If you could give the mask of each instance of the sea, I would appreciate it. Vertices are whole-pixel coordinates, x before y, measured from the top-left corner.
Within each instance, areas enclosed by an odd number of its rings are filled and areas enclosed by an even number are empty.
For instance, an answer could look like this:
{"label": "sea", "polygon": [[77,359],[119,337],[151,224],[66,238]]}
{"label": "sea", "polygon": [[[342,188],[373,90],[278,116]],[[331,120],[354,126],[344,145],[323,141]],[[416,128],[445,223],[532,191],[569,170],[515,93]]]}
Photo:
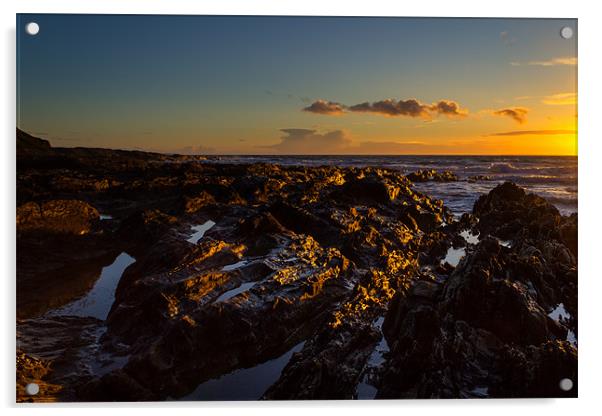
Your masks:
{"label": "sea", "polygon": [[[390,156],[215,156],[207,159],[206,163],[271,163],[286,166],[318,166],[365,167],[370,166],[397,170],[405,175],[420,169],[450,170],[459,176],[459,181],[442,183],[434,182],[418,183],[414,184],[416,189],[433,197],[443,200],[446,206],[457,216],[472,211],[474,203],[480,195],[486,194],[497,185],[506,181],[511,181],[544,198],[556,206],[563,215],[569,215],[577,212],[578,200],[577,156]],[[473,181],[468,178],[481,175],[490,177],[490,180],[481,180]]]}

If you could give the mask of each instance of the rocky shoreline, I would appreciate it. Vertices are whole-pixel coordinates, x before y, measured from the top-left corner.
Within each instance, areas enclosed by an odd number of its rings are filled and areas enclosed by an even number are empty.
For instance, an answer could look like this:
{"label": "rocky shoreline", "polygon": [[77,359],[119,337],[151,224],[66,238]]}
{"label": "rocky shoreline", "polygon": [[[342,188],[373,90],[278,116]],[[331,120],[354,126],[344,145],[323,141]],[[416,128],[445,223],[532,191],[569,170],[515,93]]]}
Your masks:
{"label": "rocky shoreline", "polygon": [[[83,148],[52,148],[47,142],[17,130],[17,401],[107,401],[170,400],[187,398],[199,385],[237,370],[251,368],[289,353],[284,369],[256,399],[453,398],[511,397],[577,397],[577,215],[562,216],[553,205],[513,184],[505,182],[477,200],[472,213],[455,219],[443,203],[415,190],[412,180],[457,181],[452,172],[420,171],[406,177],[393,170],[373,168],[288,167],[266,164],[233,165],[204,163],[195,157]],[[123,252],[136,259],[119,277],[106,319],[53,313],[88,293],[100,275]],[[40,394],[28,397],[23,387],[31,381],[41,385]],[[561,378],[573,379],[574,388],[566,393],[558,386]]]}

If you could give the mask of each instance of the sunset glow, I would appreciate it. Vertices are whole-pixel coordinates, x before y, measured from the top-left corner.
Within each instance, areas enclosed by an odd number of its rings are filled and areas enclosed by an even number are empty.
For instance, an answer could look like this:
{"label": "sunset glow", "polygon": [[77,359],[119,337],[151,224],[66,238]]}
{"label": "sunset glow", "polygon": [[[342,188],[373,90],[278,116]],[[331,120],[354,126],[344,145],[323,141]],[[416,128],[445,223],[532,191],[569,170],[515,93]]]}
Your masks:
{"label": "sunset glow", "polygon": [[[571,20],[495,19],[409,19],[257,17],[237,18],[178,16],[152,27],[145,23],[159,18],[124,16],[99,17],[68,15],[26,15],[20,19],[36,20],[43,28],[37,36],[20,37],[18,127],[49,140],[55,147],[87,146],[204,154],[466,154],[577,155],[576,39],[561,39],[559,29]],[[110,20],[111,32],[104,30]]]}

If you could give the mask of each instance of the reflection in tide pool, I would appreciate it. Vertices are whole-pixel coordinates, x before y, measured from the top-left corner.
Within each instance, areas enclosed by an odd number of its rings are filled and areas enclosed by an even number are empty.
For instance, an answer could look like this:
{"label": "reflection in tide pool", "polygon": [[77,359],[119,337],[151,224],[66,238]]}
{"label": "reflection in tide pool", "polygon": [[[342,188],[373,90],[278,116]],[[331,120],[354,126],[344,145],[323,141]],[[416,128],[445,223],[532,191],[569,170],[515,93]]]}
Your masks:
{"label": "reflection in tide pool", "polygon": [[572,345],[576,348],[577,346],[577,340],[576,336],[574,332],[570,330],[568,330],[566,340]]}
{"label": "reflection in tide pool", "polygon": [[[567,321],[571,319],[571,315],[565,308],[563,303],[559,303],[553,311],[548,314],[550,318],[558,322]],[[577,347],[577,341],[576,336],[574,332],[568,329],[566,340],[574,346]]]}
{"label": "reflection in tide pool", "polygon": [[563,304],[564,303],[561,303],[557,305],[557,306],[553,311],[548,314],[549,317],[556,321],[565,320],[567,320],[571,318],[571,316],[565,308]]}
{"label": "reflection in tide pool", "polygon": [[242,284],[238,287],[234,289],[228,291],[224,293],[217,298],[215,302],[222,302],[228,300],[233,297],[248,290],[255,285],[255,282],[250,282],[248,283],[244,283]]}
{"label": "reflection in tide pool", "polygon": [[366,368],[360,382],[357,387],[357,399],[362,400],[367,400],[374,399],[377,393],[377,388],[371,384],[370,376],[371,370],[374,370],[383,365],[385,361],[384,355],[390,351],[389,346],[382,332],[382,326],[384,322],[384,317],[379,317],[374,324],[381,332],[382,338],[378,345],[377,345],[368,359]]}
{"label": "reflection in tide pool", "polygon": [[473,234],[470,230],[465,230],[460,233],[460,234],[466,241],[467,243],[472,244],[478,244],[480,240],[478,234],[477,235]]}
{"label": "reflection in tide pool", "polygon": [[222,268],[222,271],[230,271],[235,270],[246,265],[249,262],[245,260],[243,260],[236,263],[231,264],[227,265]]}
{"label": "reflection in tide pool", "polygon": [[128,266],[135,262],[135,259],[123,251],[115,260],[112,264],[103,268],[100,276],[90,291],[83,297],[74,301],[69,304],[48,313],[51,316],[64,316],[68,315],[86,317],[94,317],[98,319],[105,320],[114,301],[116,289],[123,273]]}
{"label": "reflection in tide pool", "polygon": [[442,264],[445,264],[446,262],[455,267],[459,264],[461,258],[465,256],[466,252],[465,248],[461,248],[455,249],[457,248],[450,247],[447,253],[445,258],[443,259]]}
{"label": "reflection in tide pool", "polygon": [[206,232],[207,231],[213,227],[216,223],[210,220],[208,220],[203,224],[199,225],[195,225],[191,227],[194,232],[193,233],[187,240],[189,242],[195,244],[197,244],[199,240],[203,237]]}
{"label": "reflection in tide pool", "polygon": [[258,400],[273,383],[279,378],[282,371],[290,359],[293,353],[300,351],[303,348],[305,341],[303,341],[279,357],[268,361],[251,368],[245,369],[240,369],[216,379],[210,380],[201,384],[190,394],[180,399],[182,400],[225,400]]}
{"label": "reflection in tide pool", "polygon": [[488,389],[488,387],[476,387],[470,392],[476,397],[484,398],[489,396]]}

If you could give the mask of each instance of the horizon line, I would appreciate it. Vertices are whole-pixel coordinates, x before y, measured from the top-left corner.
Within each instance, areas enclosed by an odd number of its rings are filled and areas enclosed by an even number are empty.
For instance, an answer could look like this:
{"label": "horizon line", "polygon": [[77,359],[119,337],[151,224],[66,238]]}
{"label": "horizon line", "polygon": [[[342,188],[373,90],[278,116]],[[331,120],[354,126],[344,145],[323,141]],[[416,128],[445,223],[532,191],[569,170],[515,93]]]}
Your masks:
{"label": "horizon line", "polygon": [[17,126],[17,129],[28,135],[48,142],[53,149],[72,149],[76,148],[97,149],[120,151],[128,151],[150,153],[175,156],[192,156],[215,157],[336,157],[397,157],[401,156],[416,157],[420,156],[423,157],[574,157],[578,157],[578,151],[574,154],[453,154],[441,153],[429,154],[411,153],[389,154],[357,154],[351,153],[333,154],[329,153],[319,154],[273,154],[251,153],[219,153],[209,154],[205,153],[187,154],[150,149],[134,148],[120,148],[89,146],[56,146],[51,143],[52,139],[46,136],[35,133],[30,133]]}
{"label": "horizon line", "polygon": [[55,149],[74,149],[78,148],[91,149],[97,149],[121,151],[127,151],[159,154],[169,156],[183,156],[222,157],[397,157],[401,156],[424,157],[574,157],[578,157],[578,154],[417,154],[413,153],[393,154],[330,154],[326,153],[322,154],[250,154],[224,153],[206,154],[202,153],[194,154],[187,154],[171,152],[164,152],[151,150],[127,148],[91,147],[82,146],[62,147],[51,147]]}

